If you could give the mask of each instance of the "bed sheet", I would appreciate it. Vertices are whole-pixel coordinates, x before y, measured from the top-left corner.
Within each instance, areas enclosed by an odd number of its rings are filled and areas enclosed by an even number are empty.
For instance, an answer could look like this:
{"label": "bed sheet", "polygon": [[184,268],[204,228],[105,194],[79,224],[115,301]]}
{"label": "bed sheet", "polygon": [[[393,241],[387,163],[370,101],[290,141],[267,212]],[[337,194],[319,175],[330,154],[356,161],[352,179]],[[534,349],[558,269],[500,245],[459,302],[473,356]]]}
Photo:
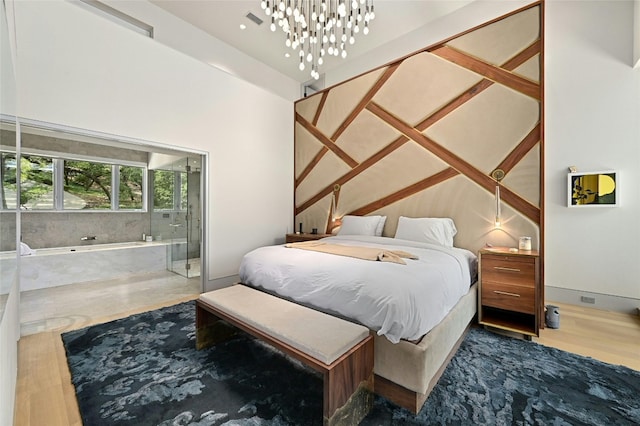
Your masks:
{"label": "bed sheet", "polygon": [[262,247],[245,254],[238,272],[242,283],[262,289],[329,313],[359,322],[396,344],[400,339],[415,340],[420,338],[441,321],[475,281],[477,258],[472,252],[459,248],[452,248],[384,237],[360,236],[333,236],[322,240],[330,243],[384,248],[390,250],[403,250],[419,256],[417,260],[407,260],[405,265],[393,263],[371,261],[286,247],[282,245]]}

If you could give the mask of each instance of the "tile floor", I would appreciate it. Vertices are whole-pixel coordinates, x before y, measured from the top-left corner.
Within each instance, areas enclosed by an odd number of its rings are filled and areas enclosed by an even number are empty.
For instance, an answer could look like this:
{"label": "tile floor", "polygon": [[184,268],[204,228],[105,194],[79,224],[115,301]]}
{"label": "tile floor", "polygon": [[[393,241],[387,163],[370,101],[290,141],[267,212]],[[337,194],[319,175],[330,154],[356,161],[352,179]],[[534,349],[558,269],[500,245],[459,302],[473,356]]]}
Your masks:
{"label": "tile floor", "polygon": [[62,332],[83,327],[92,323],[95,319],[126,312],[146,306],[154,306],[162,303],[198,295],[201,291],[200,277],[188,279],[168,271],[163,272],[132,275],[115,279],[54,287],[44,289],[22,292],[20,301],[21,331],[22,336],[53,330]]}

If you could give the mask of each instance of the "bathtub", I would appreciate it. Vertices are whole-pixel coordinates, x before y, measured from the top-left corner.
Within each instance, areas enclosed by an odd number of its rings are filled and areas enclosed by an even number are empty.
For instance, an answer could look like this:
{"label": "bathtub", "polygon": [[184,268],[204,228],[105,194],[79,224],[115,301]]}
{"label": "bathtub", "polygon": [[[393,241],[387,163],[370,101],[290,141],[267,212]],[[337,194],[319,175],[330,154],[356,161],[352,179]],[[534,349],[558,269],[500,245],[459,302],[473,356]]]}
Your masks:
{"label": "bathtub", "polygon": [[[20,289],[25,291],[92,281],[113,279],[132,274],[157,272],[167,270],[167,252],[168,246],[166,242],[149,242],[136,241],[127,243],[99,244],[69,247],[37,249],[34,254],[21,257],[20,266]],[[10,254],[1,258],[2,263],[11,258]],[[13,257],[15,262],[15,251]]]}

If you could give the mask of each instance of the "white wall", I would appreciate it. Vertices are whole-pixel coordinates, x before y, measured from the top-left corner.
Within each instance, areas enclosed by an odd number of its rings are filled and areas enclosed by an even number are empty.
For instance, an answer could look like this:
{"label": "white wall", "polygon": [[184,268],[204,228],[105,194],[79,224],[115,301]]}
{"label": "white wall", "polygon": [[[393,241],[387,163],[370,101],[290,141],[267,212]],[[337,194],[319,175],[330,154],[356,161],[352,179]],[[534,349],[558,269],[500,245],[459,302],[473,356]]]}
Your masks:
{"label": "white wall", "polygon": [[[13,263],[3,262],[0,273],[0,293],[8,294],[7,298],[0,302],[4,304],[0,309],[0,425],[11,425],[13,420],[15,401],[15,389],[17,380],[18,344],[20,333],[19,306],[19,259],[16,255]],[[13,3],[7,2],[0,5],[0,112],[4,114],[15,115],[16,105],[16,88],[14,71],[15,57],[15,40],[12,35],[14,27]],[[15,232],[5,232],[0,235],[1,240],[16,240],[17,236]],[[17,225],[20,221],[20,215],[17,211],[14,218]],[[3,214],[1,219],[7,220],[8,215]],[[16,141],[16,148],[19,149],[19,141]]]}
{"label": "white wall", "polygon": [[[547,1],[546,26],[546,214],[546,286],[640,299],[640,252],[637,245],[640,240],[640,81],[640,71],[632,69],[633,35],[633,1]],[[572,164],[581,171],[615,169],[621,172],[621,206],[617,208],[566,208],[566,171]]]}
{"label": "white wall", "polygon": [[636,69],[640,69],[640,0],[635,0],[634,5],[634,49],[633,62]]}
{"label": "white wall", "polygon": [[[545,78],[546,210],[545,278],[548,295],[570,297],[566,302],[579,303],[579,294],[618,296],[625,299],[626,306],[640,306],[640,252],[637,248],[640,237],[640,109],[640,71],[632,69],[634,37],[634,0],[584,1],[546,0]],[[454,13],[417,30],[349,63],[325,76],[328,87],[332,85],[531,3],[527,1],[476,1]],[[572,164],[583,170],[617,169],[622,175],[621,191],[622,207],[583,210],[566,208],[566,171]],[[564,293],[549,291],[555,288],[568,290]]]}
{"label": "white wall", "polygon": [[300,96],[300,83],[229,45],[147,1],[100,0],[109,6],[150,25],[154,28],[154,39],[158,42],[182,52],[265,89],[278,96],[291,101],[297,100]]}
{"label": "white wall", "polygon": [[292,228],[293,168],[293,118],[291,102],[113,23],[71,3],[59,0],[20,2],[16,3],[20,115],[27,118],[209,152],[208,235],[209,280],[236,275],[242,255],[250,249],[284,239],[284,234]]}

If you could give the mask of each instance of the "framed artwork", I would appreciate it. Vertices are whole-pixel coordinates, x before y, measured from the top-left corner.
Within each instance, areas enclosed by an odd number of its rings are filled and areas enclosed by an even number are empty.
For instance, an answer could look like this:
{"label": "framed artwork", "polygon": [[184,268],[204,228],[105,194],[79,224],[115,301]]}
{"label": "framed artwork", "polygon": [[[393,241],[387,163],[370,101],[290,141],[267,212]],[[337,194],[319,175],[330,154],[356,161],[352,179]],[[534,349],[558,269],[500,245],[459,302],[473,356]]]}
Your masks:
{"label": "framed artwork", "polygon": [[594,172],[577,172],[568,174],[568,207],[596,206],[603,207],[611,207],[619,205],[619,173],[612,171],[598,171]]}

